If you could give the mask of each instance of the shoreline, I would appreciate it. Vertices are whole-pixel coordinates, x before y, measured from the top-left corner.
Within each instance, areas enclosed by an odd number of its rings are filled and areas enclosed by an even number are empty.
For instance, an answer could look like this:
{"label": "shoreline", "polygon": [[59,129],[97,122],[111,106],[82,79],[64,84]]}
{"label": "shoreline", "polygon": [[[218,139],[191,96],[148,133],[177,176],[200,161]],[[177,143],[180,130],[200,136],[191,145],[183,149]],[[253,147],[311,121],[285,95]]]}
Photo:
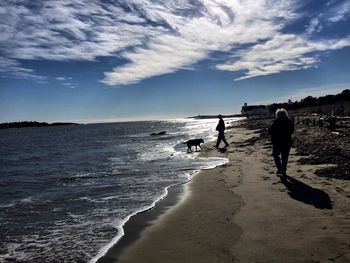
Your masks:
{"label": "shoreline", "polygon": [[[160,200],[155,202],[155,206],[140,212],[130,217],[123,227],[125,234],[102,256],[94,262],[103,263],[119,262],[119,258],[123,253],[124,251],[133,246],[133,244],[144,237],[144,232],[150,227],[155,225],[170,213],[177,213],[176,210],[181,208],[181,207],[187,200],[193,191],[191,188],[191,183],[206,172],[212,173],[213,170],[222,168],[229,163],[227,156],[222,156],[220,153],[216,154],[207,154],[209,153],[201,150],[196,158],[206,158],[217,157],[226,159],[226,162],[217,166],[204,168],[196,171],[191,175],[188,181],[174,186],[170,186],[168,190],[168,194]],[[211,149],[216,138],[214,136],[214,139],[204,144],[204,149]],[[235,210],[238,210],[241,203],[239,200],[238,203],[239,204]],[[225,221],[229,221],[226,218]]]}
{"label": "shoreline", "polygon": [[[187,181],[169,186],[164,189],[165,193],[149,207],[134,213],[127,217],[122,225],[117,228],[122,230],[121,236],[115,236],[112,240],[99,250],[99,252],[88,262],[93,263],[105,263],[116,262],[122,251],[140,238],[143,231],[154,223],[159,217],[180,205],[187,197],[188,193],[187,187],[197,175],[203,171],[214,169],[226,164],[229,160],[225,158],[222,158],[227,160],[223,163],[213,167],[209,166],[206,168],[195,170],[189,177]],[[200,152],[196,158],[200,158],[203,157]],[[204,145],[212,144],[213,141],[210,141]]]}
{"label": "shoreline", "polygon": [[166,211],[179,204],[181,200],[185,194],[185,185],[191,181],[188,181],[183,183],[168,187],[167,194],[159,200],[155,202],[154,206],[130,216],[129,221],[128,219],[122,227],[124,234],[109,248],[107,250],[105,254],[95,260],[89,262],[106,263],[111,262],[115,262],[120,254],[125,248],[129,246],[138,239],[139,239],[142,231],[149,226],[161,215],[165,213]]}
{"label": "shoreline", "polygon": [[172,262],[176,263],[189,262],[320,262],[330,261],[350,262],[350,212],[348,208],[350,204],[350,181],[319,177],[314,174],[317,169],[333,166],[330,164],[300,164],[300,157],[295,148],[291,151],[287,178],[283,179],[276,176],[269,141],[261,134],[263,130],[260,126],[249,130],[248,125],[252,123],[236,124],[226,132],[226,137],[230,145],[227,149],[213,150],[210,145],[202,150],[201,157],[222,157],[230,159],[228,163],[209,170],[202,170],[188,183],[183,187],[187,195],[183,202],[164,210],[142,228],[137,229],[138,235],[114,255],[112,249],[109,254],[110,262],[156,262]]}

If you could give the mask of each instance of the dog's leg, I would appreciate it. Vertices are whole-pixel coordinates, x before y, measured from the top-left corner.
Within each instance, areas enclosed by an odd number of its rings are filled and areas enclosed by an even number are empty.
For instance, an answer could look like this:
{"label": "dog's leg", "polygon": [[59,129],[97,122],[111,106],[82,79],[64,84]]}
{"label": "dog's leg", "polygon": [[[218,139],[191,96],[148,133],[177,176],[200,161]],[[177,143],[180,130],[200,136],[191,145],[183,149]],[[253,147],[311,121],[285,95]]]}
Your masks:
{"label": "dog's leg", "polygon": [[202,145],[197,145],[201,148],[199,149],[204,149],[200,146]]}
{"label": "dog's leg", "polygon": [[197,149],[197,145],[195,146],[196,148],[196,153],[198,150]]}

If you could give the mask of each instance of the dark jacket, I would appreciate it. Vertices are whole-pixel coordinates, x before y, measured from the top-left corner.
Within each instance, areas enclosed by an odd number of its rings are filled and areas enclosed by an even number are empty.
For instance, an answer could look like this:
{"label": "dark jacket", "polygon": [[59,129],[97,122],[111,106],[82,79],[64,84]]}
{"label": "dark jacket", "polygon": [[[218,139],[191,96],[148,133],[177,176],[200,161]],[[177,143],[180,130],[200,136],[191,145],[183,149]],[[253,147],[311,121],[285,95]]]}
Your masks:
{"label": "dark jacket", "polygon": [[292,145],[292,135],[294,132],[294,125],[292,121],[287,117],[283,117],[285,118],[276,119],[271,126],[268,131],[268,132],[271,136],[271,140],[272,144],[282,147],[291,147]]}
{"label": "dark jacket", "polygon": [[225,129],[225,124],[223,120],[221,119],[220,119],[218,124],[216,128],[216,129],[219,133],[223,133]]}

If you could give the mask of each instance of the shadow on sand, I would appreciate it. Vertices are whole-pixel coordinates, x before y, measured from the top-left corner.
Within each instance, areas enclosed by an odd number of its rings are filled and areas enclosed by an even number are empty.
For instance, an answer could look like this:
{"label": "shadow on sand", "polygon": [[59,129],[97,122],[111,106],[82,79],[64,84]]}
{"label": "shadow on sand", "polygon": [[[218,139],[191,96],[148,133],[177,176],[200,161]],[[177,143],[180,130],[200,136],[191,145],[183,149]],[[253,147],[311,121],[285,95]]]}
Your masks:
{"label": "shadow on sand", "polygon": [[325,192],[319,189],[314,188],[300,181],[289,176],[281,177],[281,181],[286,187],[289,191],[288,193],[290,197],[301,202],[308,204],[320,209],[332,209],[332,204],[329,195]]}

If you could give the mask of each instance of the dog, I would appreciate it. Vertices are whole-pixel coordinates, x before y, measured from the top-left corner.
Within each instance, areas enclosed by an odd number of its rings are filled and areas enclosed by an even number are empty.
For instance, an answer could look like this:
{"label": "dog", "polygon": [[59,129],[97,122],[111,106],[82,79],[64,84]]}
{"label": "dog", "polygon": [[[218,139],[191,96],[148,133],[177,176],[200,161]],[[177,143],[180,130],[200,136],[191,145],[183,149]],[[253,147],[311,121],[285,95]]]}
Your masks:
{"label": "dog", "polygon": [[187,148],[187,152],[192,152],[191,148],[193,147],[191,146],[195,146],[196,147],[196,151],[197,151],[197,147],[198,145],[201,149],[203,148],[199,145],[202,143],[204,143],[203,139],[191,139],[193,140],[189,140],[185,142],[183,142],[183,144],[187,144],[188,150]]}

